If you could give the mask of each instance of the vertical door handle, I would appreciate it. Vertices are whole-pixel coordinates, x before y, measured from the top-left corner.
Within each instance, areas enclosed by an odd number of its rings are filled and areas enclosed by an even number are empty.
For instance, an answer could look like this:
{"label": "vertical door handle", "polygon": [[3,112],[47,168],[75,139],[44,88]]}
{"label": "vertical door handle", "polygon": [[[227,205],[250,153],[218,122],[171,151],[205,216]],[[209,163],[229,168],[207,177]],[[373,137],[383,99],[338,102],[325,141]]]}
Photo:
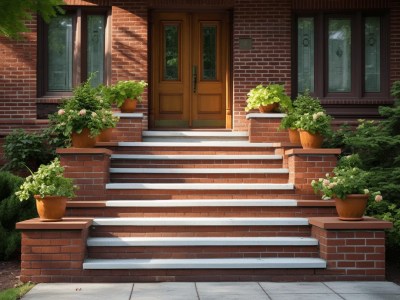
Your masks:
{"label": "vertical door handle", "polygon": [[197,91],[197,66],[194,65],[192,68],[192,77],[193,89],[193,93],[196,93]]}

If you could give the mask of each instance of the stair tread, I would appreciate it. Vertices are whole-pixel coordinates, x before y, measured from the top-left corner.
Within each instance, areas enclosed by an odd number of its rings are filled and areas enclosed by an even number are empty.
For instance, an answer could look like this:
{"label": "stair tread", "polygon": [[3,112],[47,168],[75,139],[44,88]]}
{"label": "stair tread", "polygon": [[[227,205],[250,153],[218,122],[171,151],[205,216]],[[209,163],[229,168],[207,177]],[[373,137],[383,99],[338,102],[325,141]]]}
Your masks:
{"label": "stair tread", "polygon": [[165,217],[151,218],[141,218],[118,217],[114,218],[93,218],[93,226],[169,226],[305,226],[309,225],[308,218],[291,217],[283,218],[285,217],[269,218],[228,218],[220,217],[216,218],[214,217],[200,218],[196,217],[172,218]]}
{"label": "stair tread", "polygon": [[319,258],[277,258],[239,258],[197,259],[85,259],[83,265],[83,269],[281,269],[322,268],[326,268],[326,261]]}
{"label": "stair tread", "polygon": [[288,174],[290,170],[283,168],[110,168],[110,173],[118,173],[141,174]]}
{"label": "stair tread", "polygon": [[214,199],[200,199],[198,200],[114,200],[106,201],[106,206],[109,207],[213,207],[224,206],[228,207],[237,206],[245,207],[256,206],[297,206],[297,201],[292,199],[228,199],[224,200]]}
{"label": "stair tread", "polygon": [[318,245],[318,240],[314,238],[300,237],[103,237],[99,238],[88,238],[87,245],[92,247],[97,246],[115,247],[122,246],[314,246]]}
{"label": "stair tread", "polygon": [[211,155],[188,155],[184,154],[180,155],[178,154],[174,155],[162,154],[149,155],[143,154],[112,154],[110,159],[121,159],[144,160],[169,160],[167,159],[174,160],[273,160],[282,159],[282,155],[247,155],[249,154],[243,155],[240,154],[236,155],[223,155],[219,154]]}
{"label": "stair tread", "polygon": [[118,142],[118,146],[123,147],[194,147],[198,148],[205,147],[218,147],[227,148],[231,147],[252,148],[276,148],[282,145],[279,143],[251,143],[247,141],[195,141],[191,142]]}
{"label": "stair tread", "polygon": [[228,184],[230,183],[108,183],[106,185],[106,189],[139,189],[152,190],[156,189],[167,190],[173,190],[177,189],[182,190],[294,190],[294,185],[290,183],[277,184],[261,183],[255,184],[239,183],[241,184],[234,183]]}

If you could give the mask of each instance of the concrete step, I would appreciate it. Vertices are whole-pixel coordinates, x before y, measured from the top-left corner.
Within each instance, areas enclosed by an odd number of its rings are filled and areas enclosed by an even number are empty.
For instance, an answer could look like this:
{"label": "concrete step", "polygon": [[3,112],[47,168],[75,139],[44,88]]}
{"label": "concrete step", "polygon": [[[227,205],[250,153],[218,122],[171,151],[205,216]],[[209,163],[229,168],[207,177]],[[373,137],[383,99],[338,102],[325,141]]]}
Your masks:
{"label": "concrete step", "polygon": [[182,184],[168,183],[109,183],[105,185],[107,190],[177,190],[181,191],[184,190],[201,191],[208,190],[206,191],[215,190],[221,191],[228,190],[241,190],[239,191],[250,190],[254,191],[257,190],[266,190],[271,191],[282,190],[291,191],[294,189],[294,185],[290,183],[280,184],[240,184],[218,183],[186,183]]}
{"label": "concrete step", "polygon": [[248,132],[239,132],[217,131],[144,131],[142,134],[143,142],[187,142],[222,141],[248,141]]}
{"label": "concrete step", "polygon": [[130,160],[146,160],[144,161],[153,160],[183,160],[196,161],[201,160],[199,161],[210,160],[229,160],[233,161],[246,160],[253,160],[257,161],[268,160],[277,160],[282,159],[283,155],[248,155],[242,154],[244,155],[239,154],[231,155],[227,154],[223,155],[213,154],[215,155],[186,155],[182,154],[178,155],[170,154],[159,155],[129,154],[112,154],[111,159],[115,160],[119,159]]}
{"label": "concrete step", "polygon": [[183,218],[166,218],[161,217],[157,218],[93,218],[93,226],[167,226],[308,226],[309,224],[307,218],[235,218],[195,218],[191,217]]}
{"label": "concrete step", "polygon": [[121,269],[303,269],[326,268],[326,261],[318,258],[235,258],[231,259],[227,258],[220,258],[218,259],[133,259],[86,259],[83,264],[83,269],[106,269],[110,270]]}
{"label": "concrete step", "polygon": [[217,168],[213,169],[205,168],[207,169],[199,168],[188,168],[184,169],[180,168],[110,168],[110,174],[118,174],[122,173],[127,174],[167,174],[171,175],[176,174],[288,174],[290,170],[282,168],[270,168],[266,169],[264,168],[254,169],[242,168],[238,169],[228,168]]}
{"label": "concrete step", "polygon": [[191,142],[185,141],[187,142],[119,142],[118,145],[120,147],[170,147],[175,148],[184,147],[207,148],[207,147],[226,148],[277,148],[282,145],[279,143],[250,143],[246,141],[195,141]]}
{"label": "concrete step", "polygon": [[313,238],[301,237],[195,237],[197,238],[189,237],[123,237],[95,238],[92,237],[87,239],[87,247],[133,247],[152,246],[156,247],[179,246],[314,246],[318,245],[318,240]]}

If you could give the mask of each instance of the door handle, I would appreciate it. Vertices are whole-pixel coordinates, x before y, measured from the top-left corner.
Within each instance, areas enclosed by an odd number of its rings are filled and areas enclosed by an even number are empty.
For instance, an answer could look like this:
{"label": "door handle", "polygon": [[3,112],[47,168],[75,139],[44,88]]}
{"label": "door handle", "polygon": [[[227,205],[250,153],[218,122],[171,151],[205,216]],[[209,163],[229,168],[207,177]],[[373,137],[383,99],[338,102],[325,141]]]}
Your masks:
{"label": "door handle", "polygon": [[196,93],[197,91],[197,66],[194,65],[192,68],[192,79],[193,89],[193,93]]}

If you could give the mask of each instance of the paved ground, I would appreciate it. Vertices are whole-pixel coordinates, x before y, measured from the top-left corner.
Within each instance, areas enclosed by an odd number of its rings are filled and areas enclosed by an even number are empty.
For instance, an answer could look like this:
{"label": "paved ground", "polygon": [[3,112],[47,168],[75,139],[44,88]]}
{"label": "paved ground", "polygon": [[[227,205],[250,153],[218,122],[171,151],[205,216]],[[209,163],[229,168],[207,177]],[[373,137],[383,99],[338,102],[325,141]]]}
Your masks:
{"label": "paved ground", "polygon": [[21,299],[26,300],[76,300],[80,299],[99,300],[223,300],[319,300],[400,300],[400,286],[390,282],[318,282],[284,283],[262,282],[204,282],[199,283],[149,283],[97,284],[75,283],[41,284],[37,285],[26,295]]}

